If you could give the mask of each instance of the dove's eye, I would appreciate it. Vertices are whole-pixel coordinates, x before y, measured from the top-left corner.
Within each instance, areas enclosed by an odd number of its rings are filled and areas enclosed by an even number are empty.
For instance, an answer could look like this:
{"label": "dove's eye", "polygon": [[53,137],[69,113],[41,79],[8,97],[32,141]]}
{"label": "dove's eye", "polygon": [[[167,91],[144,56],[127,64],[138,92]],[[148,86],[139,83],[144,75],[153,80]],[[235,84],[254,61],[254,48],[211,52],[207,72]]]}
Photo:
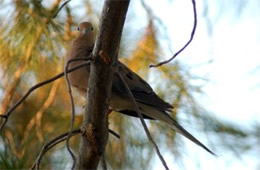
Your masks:
{"label": "dove's eye", "polygon": [[95,30],[93,29],[95,28],[91,27],[91,31]]}
{"label": "dove's eye", "polygon": [[77,30],[80,31],[80,28],[78,26]]}

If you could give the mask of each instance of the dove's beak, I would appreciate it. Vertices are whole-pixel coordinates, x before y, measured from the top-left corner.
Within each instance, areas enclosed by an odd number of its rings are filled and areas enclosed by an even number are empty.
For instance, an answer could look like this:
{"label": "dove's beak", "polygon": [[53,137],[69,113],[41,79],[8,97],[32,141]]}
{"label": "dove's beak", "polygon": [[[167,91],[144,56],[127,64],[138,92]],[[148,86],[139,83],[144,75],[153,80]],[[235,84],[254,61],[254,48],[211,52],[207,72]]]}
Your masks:
{"label": "dove's beak", "polygon": [[88,34],[89,30],[86,28],[83,30],[84,34]]}

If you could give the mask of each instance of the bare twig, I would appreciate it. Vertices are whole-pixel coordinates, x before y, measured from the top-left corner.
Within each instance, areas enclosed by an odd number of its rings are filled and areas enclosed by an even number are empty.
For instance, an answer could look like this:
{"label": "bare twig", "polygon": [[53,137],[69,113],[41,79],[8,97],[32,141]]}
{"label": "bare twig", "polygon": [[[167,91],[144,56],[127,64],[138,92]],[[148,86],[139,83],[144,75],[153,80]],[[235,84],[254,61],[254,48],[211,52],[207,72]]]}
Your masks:
{"label": "bare twig", "polygon": [[9,116],[6,115],[0,115],[1,118],[5,119]]}
{"label": "bare twig", "polygon": [[170,62],[177,56],[190,44],[194,37],[197,25],[197,18],[196,5],[196,1],[194,0],[192,0],[193,7],[194,19],[194,23],[190,38],[188,42],[177,52],[173,55],[170,59],[166,60],[154,65],[150,65],[150,69],[152,67],[157,67],[161,66]]}
{"label": "bare twig", "polygon": [[129,87],[122,76],[119,71],[115,72],[118,74],[125,87],[127,90],[128,94],[130,97],[132,101],[136,108],[136,111],[144,128],[146,134],[148,138],[153,145],[156,150],[158,156],[165,168],[167,170],[169,169],[166,162],[161,154],[159,149],[157,145],[153,139],[149,131],[142,115],[140,110],[132,93]]}
{"label": "bare twig", "polygon": [[69,65],[72,61],[73,62],[81,60],[86,60],[91,58],[91,56],[87,58],[86,57],[82,58],[77,58],[71,59],[68,61],[67,62],[64,70],[65,78],[69,94],[71,103],[71,123],[70,130],[67,137],[66,144],[67,149],[73,159],[73,162],[72,169],[74,169],[76,164],[76,157],[70,148],[69,143],[70,138],[73,132],[75,119],[75,107],[72,93],[71,86],[68,76],[68,71],[67,73],[69,66]]}
{"label": "bare twig", "polygon": [[[66,140],[68,135],[70,132],[68,132],[63,134],[62,134],[56,137],[44,145],[41,150],[37,158],[31,168],[32,169],[39,169],[40,165],[40,163],[45,153],[55,146],[56,145]],[[72,136],[74,136],[78,134],[82,133],[80,129],[76,129],[71,132],[71,135]],[[110,129],[109,128],[109,133],[110,133],[115,136],[115,137],[119,139],[120,137],[117,133]]]}
{"label": "bare twig", "polygon": [[81,131],[80,129],[76,129],[76,130],[71,131],[73,132],[68,132],[60,135],[56,137],[47,143],[42,147],[41,151],[36,160],[31,168],[32,169],[37,168],[35,169],[39,169],[40,163],[45,153],[59,143],[67,139],[68,134],[71,133],[71,136],[74,136],[82,132]]}
{"label": "bare twig", "polygon": [[[0,133],[7,122],[9,118],[9,117],[14,110],[30,95],[33,91],[40,87],[45,85],[58,79],[64,76],[64,72],[61,73],[49,79],[39,83],[33,86],[26,92],[24,96],[17,101],[5,114],[0,114],[0,117],[4,119],[3,122],[0,127]],[[81,68],[89,64],[89,61],[86,62],[72,68],[67,71],[67,73],[69,73]],[[86,57],[85,60],[87,60]]]}
{"label": "bare twig", "polygon": [[120,135],[114,131],[110,129],[109,128],[109,133],[110,133],[117,138],[120,139]]}
{"label": "bare twig", "polygon": [[56,18],[58,14],[64,6],[70,2],[72,0],[67,0],[67,1],[63,3],[60,7],[55,13],[53,16],[53,18]]}

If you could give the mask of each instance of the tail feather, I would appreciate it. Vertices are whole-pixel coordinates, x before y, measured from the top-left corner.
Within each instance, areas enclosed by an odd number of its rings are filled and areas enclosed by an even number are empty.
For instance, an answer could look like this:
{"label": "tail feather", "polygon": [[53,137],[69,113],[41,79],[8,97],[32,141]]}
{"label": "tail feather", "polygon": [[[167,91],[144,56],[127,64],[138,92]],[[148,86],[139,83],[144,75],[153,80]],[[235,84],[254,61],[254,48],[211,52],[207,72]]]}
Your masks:
{"label": "tail feather", "polygon": [[208,152],[213,155],[217,155],[209,149],[192,135],[174,120],[170,115],[165,112],[160,111],[150,107],[144,106],[146,105],[141,105],[141,107],[144,111],[144,115],[145,114],[150,117],[157,120],[160,120],[166,123],[177,132],[181,134],[190,140],[204,149]]}
{"label": "tail feather", "polygon": [[171,117],[171,122],[173,123],[169,124],[169,125],[178,132],[190,140],[204,149],[208,152],[213,155],[217,155],[209,149],[203,144],[192,135],[187,131],[173,119]]}

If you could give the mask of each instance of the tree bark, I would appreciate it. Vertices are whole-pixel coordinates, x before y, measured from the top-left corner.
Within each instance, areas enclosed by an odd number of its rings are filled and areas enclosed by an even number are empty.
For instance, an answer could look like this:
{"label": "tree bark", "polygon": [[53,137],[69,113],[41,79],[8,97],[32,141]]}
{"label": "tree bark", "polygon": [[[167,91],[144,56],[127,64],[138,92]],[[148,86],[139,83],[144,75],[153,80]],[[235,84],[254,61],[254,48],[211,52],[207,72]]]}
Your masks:
{"label": "tree bark", "polygon": [[81,139],[76,169],[97,169],[98,164],[101,157],[104,154],[108,137],[108,124],[107,113],[109,105],[114,67],[116,63],[121,36],[126,15],[130,0],[106,0],[103,9],[96,41],[93,53],[94,60],[91,64],[90,69],[90,74],[88,87],[89,87],[87,94],[86,110],[82,127],[84,132]]}

